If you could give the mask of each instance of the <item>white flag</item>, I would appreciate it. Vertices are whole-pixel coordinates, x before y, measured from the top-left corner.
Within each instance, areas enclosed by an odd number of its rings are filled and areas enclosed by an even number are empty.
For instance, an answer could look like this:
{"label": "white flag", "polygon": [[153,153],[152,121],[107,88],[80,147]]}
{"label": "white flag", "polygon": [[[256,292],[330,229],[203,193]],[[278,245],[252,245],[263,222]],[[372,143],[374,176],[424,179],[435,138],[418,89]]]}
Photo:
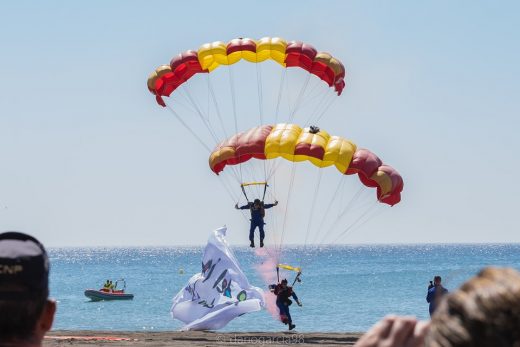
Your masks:
{"label": "white flag", "polygon": [[212,232],[205,249],[202,261],[202,272],[192,276],[188,283],[173,299],[171,310],[172,317],[180,320],[186,324],[181,330],[214,330],[222,328],[233,319],[245,313],[261,310],[264,305],[263,291],[259,288],[251,286],[241,269],[235,256],[229,247],[225,238],[226,226]]}

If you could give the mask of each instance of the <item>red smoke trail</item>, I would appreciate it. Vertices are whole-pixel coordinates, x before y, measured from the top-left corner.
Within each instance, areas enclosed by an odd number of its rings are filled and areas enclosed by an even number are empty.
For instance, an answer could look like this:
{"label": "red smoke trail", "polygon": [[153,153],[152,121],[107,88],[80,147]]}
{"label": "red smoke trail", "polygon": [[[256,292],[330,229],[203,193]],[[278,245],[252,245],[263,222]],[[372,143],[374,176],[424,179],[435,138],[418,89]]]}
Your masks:
{"label": "red smoke trail", "polygon": [[[257,271],[264,281],[266,285],[277,284],[278,282],[276,271],[276,266],[277,266],[279,257],[277,252],[273,249],[261,248],[256,248],[255,253],[258,257],[260,261],[255,267]],[[280,320],[279,311],[276,305],[276,296],[270,292],[265,293],[265,302],[267,311],[277,320]]]}

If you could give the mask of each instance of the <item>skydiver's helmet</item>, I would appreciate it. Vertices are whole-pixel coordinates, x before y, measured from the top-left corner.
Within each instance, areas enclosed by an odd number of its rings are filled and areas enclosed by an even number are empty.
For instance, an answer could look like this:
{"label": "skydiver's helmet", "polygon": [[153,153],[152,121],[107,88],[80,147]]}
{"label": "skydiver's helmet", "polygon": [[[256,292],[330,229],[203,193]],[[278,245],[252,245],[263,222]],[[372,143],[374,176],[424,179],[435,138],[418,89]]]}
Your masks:
{"label": "skydiver's helmet", "polygon": [[255,199],[254,202],[255,205],[260,205],[261,203],[262,202],[258,199]]}
{"label": "skydiver's helmet", "polygon": [[283,284],[287,285],[288,283],[287,279],[283,279],[281,282],[281,284]]}

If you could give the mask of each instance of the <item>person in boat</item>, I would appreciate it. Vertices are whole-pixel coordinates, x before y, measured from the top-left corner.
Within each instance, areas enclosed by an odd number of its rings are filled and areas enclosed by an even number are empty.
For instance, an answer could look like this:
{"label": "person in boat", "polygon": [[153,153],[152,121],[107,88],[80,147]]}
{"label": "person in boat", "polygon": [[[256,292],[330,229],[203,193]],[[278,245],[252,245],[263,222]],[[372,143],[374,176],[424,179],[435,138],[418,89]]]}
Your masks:
{"label": "person in boat", "polygon": [[264,228],[264,224],[265,210],[273,207],[277,205],[279,201],[276,201],[272,204],[265,204],[259,199],[255,199],[253,203],[250,202],[247,204],[239,207],[237,203],[235,206],[236,209],[240,209],[242,210],[249,209],[251,214],[251,220],[249,235],[250,247],[255,248],[254,237],[254,230],[258,227],[260,235],[260,247],[263,247],[264,245],[263,241],[265,236]]}
{"label": "person in boat", "polygon": [[109,291],[113,291],[114,289],[114,285],[112,281],[112,280],[109,281],[109,285],[108,287]]}
{"label": "person in boat", "polygon": [[279,284],[275,285],[274,284],[269,286],[273,293],[277,296],[276,300],[276,304],[279,310],[280,314],[280,318],[283,323],[289,325],[289,330],[293,330],[296,326],[295,324],[292,324],[292,319],[290,313],[289,307],[292,303],[289,297],[292,297],[301,308],[302,305],[292,287],[288,285],[287,279],[283,279]]}
{"label": "person in boat", "polygon": [[110,281],[107,279],[103,286],[103,290],[104,289],[108,290],[110,285]]}
{"label": "person in boat", "polygon": [[51,329],[56,310],[56,302],[49,298],[49,260],[45,248],[35,237],[19,232],[0,233],[0,346],[20,346],[42,347],[45,334]]}

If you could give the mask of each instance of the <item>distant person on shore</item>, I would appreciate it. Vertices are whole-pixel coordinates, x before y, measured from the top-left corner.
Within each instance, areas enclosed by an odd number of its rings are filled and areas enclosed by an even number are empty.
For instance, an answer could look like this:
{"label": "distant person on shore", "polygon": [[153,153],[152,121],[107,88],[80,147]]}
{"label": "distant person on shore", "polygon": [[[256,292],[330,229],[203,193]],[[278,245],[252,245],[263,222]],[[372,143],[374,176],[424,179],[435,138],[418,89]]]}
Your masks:
{"label": "distant person on shore", "polygon": [[41,347],[45,333],[51,329],[56,309],[56,303],[48,298],[49,292],[48,286],[49,262],[45,249],[39,241],[28,235],[17,232],[0,233],[0,346],[19,347]]}
{"label": "distant person on shore", "polygon": [[303,306],[302,305],[295,293],[291,287],[287,285],[287,280],[283,279],[279,284],[270,286],[274,293],[277,297],[276,304],[279,310],[281,319],[284,324],[288,324],[289,330],[293,330],[297,325],[292,324],[292,316],[291,318],[289,307],[292,303],[290,296],[296,301],[299,306]]}
{"label": "distant person on shore", "polygon": [[430,322],[422,322],[413,317],[406,317],[388,316],[374,326],[358,340],[354,347],[471,347],[475,346],[496,347],[515,347],[520,346],[520,274],[517,270],[510,268],[497,268],[489,267],[484,269],[476,276],[467,281],[458,289],[444,298],[440,303]]}
{"label": "distant person on shore", "polygon": [[438,303],[443,296],[448,293],[448,290],[442,286],[442,281],[441,276],[435,276],[433,281],[430,282],[427,293],[426,300],[429,304],[429,309],[430,317],[432,316],[436,308]]}
{"label": "distant person on shore", "polygon": [[234,208],[243,210],[248,209],[250,210],[251,216],[250,232],[249,233],[250,247],[255,248],[254,237],[254,230],[258,227],[260,235],[260,247],[263,247],[264,245],[263,241],[265,236],[264,228],[264,224],[265,210],[273,207],[277,205],[279,201],[276,201],[272,204],[265,204],[259,199],[255,199],[253,203],[249,202],[248,204],[239,207],[237,203]]}

